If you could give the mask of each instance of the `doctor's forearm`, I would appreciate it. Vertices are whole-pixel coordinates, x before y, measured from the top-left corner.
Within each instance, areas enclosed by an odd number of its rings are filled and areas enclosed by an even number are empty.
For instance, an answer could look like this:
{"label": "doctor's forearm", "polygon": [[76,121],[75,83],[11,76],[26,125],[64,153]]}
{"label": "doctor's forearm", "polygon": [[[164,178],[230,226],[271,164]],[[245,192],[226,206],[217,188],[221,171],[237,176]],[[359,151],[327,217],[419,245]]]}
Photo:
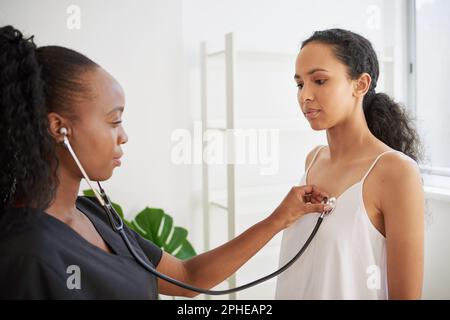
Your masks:
{"label": "doctor's forearm", "polygon": [[225,280],[234,273],[247,261],[253,256],[270,240],[283,228],[273,219],[268,218],[251,227],[234,239],[212,250],[206,252],[184,262],[188,277],[187,282],[193,285],[203,288],[211,288]]}

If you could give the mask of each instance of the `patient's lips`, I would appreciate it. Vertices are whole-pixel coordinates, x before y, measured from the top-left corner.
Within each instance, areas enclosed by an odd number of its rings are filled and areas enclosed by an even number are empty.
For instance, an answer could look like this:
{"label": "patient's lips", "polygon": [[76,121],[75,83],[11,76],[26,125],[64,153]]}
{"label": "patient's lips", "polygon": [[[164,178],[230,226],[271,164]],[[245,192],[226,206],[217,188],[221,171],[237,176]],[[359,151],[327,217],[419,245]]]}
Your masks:
{"label": "patient's lips", "polygon": [[309,120],[315,119],[318,115],[320,112],[320,110],[318,109],[307,109],[304,113],[305,117]]}

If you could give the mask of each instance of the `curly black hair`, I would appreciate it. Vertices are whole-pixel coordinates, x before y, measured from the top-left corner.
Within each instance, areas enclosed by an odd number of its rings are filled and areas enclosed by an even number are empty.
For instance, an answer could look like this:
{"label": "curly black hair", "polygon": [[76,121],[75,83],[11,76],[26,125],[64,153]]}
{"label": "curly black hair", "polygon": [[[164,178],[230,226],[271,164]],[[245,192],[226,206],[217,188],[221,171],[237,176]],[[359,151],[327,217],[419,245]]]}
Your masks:
{"label": "curly black hair", "polygon": [[341,29],[327,29],[329,30],[317,31],[310,37],[303,42],[301,48],[304,48],[308,43],[317,42],[329,45],[332,47],[337,59],[347,66],[349,75],[351,79],[358,79],[363,73],[367,73],[372,77],[372,82],[369,90],[365,96],[363,102],[363,109],[367,124],[372,134],[387,145],[394,149],[402,152],[417,161],[422,159],[422,145],[412,119],[406,108],[397,103],[385,93],[376,93],[375,91],[379,75],[379,64],[376,53],[373,48],[369,40],[360,35],[350,31]]}
{"label": "curly black hair", "polygon": [[0,27],[0,151],[0,213],[4,213],[9,208],[30,208],[44,210],[50,206],[55,196],[59,182],[57,177],[58,161],[56,153],[57,142],[50,134],[47,113],[54,112],[76,119],[76,112],[73,107],[73,101],[86,97],[89,93],[89,87],[82,82],[80,75],[87,69],[97,67],[96,63],[79,53],[67,48],[55,46],[36,47],[32,37],[25,39],[20,31],[11,26]]}

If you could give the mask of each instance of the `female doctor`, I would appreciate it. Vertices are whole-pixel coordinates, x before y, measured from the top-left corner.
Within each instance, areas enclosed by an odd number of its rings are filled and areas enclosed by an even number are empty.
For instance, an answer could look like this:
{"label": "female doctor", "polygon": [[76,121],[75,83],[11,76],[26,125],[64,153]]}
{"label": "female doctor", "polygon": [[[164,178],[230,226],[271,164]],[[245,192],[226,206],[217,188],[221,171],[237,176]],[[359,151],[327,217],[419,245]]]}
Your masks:
{"label": "female doctor", "polygon": [[[121,146],[129,140],[120,122],[125,103],[123,89],[112,76],[90,59],[75,51],[57,46],[36,47],[32,39],[23,38],[22,33],[11,26],[0,28],[0,133],[1,137],[0,180],[0,299],[156,299],[158,293],[167,295],[193,297],[196,293],[158,279],[143,268],[132,258],[119,235],[112,230],[101,208],[95,204],[82,206],[78,195],[82,175],[69,153],[62,145],[63,138],[60,129],[66,128],[69,141],[91,180],[102,181],[109,179],[115,167],[120,166]],[[134,248],[162,273],[197,287],[210,288],[225,280],[261,249],[272,237],[307,213],[329,210],[321,201],[327,195],[311,185],[292,188],[280,205],[265,219],[256,224],[236,238],[221,246],[185,261],[181,261],[165,252],[130,229],[125,229]],[[312,200],[305,203],[305,194]]]}

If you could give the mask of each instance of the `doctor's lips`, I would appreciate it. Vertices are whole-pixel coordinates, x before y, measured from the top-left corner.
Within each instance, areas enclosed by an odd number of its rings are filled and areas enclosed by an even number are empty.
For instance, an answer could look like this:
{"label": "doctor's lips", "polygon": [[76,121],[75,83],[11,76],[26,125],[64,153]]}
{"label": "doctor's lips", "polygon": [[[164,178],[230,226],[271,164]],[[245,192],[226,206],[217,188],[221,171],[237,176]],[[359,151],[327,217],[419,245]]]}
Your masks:
{"label": "doctor's lips", "polygon": [[304,113],[305,116],[308,120],[316,118],[317,116],[320,112],[320,110],[318,109],[312,109],[308,108],[310,109],[306,109]]}
{"label": "doctor's lips", "polygon": [[119,157],[117,157],[113,158],[113,162],[118,166],[122,165],[121,164],[121,160],[120,160],[122,156],[121,154]]}

